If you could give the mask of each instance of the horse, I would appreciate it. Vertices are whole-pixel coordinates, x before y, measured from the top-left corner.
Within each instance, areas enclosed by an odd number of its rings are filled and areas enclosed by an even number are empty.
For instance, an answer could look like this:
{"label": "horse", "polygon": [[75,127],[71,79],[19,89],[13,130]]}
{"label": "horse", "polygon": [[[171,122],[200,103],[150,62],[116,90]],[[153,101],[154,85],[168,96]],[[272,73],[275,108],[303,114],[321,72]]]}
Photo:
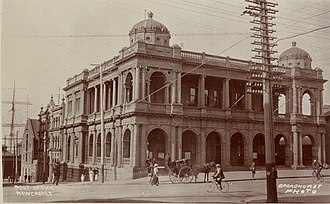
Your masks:
{"label": "horse", "polygon": [[214,163],[213,161],[208,163],[201,165],[203,166],[193,168],[194,175],[195,179],[195,182],[197,182],[198,174],[200,173],[204,173],[204,182],[206,182],[206,179],[208,183],[209,179],[209,173],[214,166],[215,166],[215,161]]}

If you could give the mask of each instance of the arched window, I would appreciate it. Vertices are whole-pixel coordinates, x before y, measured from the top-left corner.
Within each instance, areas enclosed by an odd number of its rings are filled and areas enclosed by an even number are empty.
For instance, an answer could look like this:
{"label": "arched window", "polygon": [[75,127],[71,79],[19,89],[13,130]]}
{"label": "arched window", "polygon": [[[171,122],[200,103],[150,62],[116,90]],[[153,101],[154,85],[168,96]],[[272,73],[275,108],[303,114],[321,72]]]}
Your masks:
{"label": "arched window", "polygon": [[129,134],[131,134],[129,130],[126,130],[124,135],[123,142],[123,158],[130,158],[130,141],[131,135]]}
{"label": "arched window", "polygon": [[97,157],[101,157],[101,134],[99,134],[97,140]]}
{"label": "arched window", "polygon": [[111,133],[109,133],[111,132],[107,133],[106,142],[106,157],[110,157],[111,149]]}
{"label": "arched window", "polygon": [[307,115],[310,116],[311,114],[311,98],[309,94],[308,93],[304,93],[302,100],[302,113],[303,115]]}
{"label": "arched window", "polygon": [[93,135],[94,134],[90,135],[89,142],[88,152],[88,156],[91,156],[89,157],[93,156]]}
{"label": "arched window", "polygon": [[128,73],[127,78],[126,76],[125,86],[126,102],[128,103],[132,101],[132,92],[133,88],[132,75],[131,73]]}

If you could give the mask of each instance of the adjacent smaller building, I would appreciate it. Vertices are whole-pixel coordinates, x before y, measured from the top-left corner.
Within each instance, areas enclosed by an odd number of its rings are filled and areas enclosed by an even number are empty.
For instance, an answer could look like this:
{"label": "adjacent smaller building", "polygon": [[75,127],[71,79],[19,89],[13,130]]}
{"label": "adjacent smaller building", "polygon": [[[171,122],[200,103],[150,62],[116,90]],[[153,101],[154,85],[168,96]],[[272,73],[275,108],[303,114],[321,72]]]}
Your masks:
{"label": "adjacent smaller building", "polygon": [[24,181],[24,175],[31,176],[32,182],[39,181],[41,181],[40,168],[40,160],[39,156],[41,149],[40,144],[40,140],[38,132],[39,130],[39,120],[37,119],[32,119],[28,118],[26,124],[22,138],[22,148],[21,152],[22,156],[21,167],[21,181]]}

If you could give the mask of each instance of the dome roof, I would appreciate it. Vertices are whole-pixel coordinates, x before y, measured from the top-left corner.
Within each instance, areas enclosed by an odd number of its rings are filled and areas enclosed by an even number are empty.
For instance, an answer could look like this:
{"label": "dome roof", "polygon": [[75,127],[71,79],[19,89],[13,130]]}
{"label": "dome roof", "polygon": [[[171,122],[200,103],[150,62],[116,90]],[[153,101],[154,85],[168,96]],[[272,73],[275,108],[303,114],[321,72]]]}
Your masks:
{"label": "dome roof", "polygon": [[166,26],[165,26],[161,23],[153,19],[153,14],[152,12],[148,12],[148,19],[146,19],[142,21],[139,22],[133,26],[129,33],[130,35],[134,33],[154,32],[170,33]]}
{"label": "dome roof", "polygon": [[296,41],[292,42],[292,47],[281,53],[279,57],[279,61],[290,59],[311,59],[309,53],[304,50],[300,48],[296,47]]}

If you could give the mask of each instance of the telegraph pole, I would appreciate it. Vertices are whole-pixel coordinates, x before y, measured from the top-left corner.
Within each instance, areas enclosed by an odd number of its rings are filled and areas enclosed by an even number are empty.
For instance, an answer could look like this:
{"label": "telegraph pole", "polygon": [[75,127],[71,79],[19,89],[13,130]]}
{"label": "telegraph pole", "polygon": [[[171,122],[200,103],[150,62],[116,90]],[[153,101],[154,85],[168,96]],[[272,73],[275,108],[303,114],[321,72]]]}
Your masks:
{"label": "telegraph pole", "polygon": [[90,64],[92,65],[99,66],[99,70],[100,78],[99,80],[100,84],[100,113],[101,119],[100,123],[101,133],[101,182],[104,183],[104,156],[105,150],[104,145],[104,110],[103,105],[104,107],[103,100],[103,82],[102,67],[102,63],[98,64]]}
{"label": "telegraph pole", "polygon": [[280,78],[272,75],[284,74],[283,72],[274,66],[271,62],[276,59],[270,56],[277,52],[271,49],[277,44],[270,42],[276,38],[269,35],[275,32],[275,30],[269,28],[275,25],[275,24],[268,22],[275,18],[273,15],[278,11],[272,9],[278,4],[269,2],[266,0],[244,0],[247,2],[251,3],[252,5],[247,6],[243,14],[247,13],[255,19],[249,22],[256,24],[251,30],[256,32],[251,37],[258,39],[251,43],[259,47],[251,51],[257,52],[257,55],[252,58],[259,60],[259,62],[253,64],[250,71],[254,73],[250,79],[257,79],[257,82],[248,82],[248,86],[250,86],[250,93],[258,93],[263,95],[264,119],[265,149],[265,157],[267,189],[267,198],[266,202],[278,202],[276,181],[277,175],[277,171],[275,165],[275,150],[273,136],[273,125],[272,88],[271,80]]}

